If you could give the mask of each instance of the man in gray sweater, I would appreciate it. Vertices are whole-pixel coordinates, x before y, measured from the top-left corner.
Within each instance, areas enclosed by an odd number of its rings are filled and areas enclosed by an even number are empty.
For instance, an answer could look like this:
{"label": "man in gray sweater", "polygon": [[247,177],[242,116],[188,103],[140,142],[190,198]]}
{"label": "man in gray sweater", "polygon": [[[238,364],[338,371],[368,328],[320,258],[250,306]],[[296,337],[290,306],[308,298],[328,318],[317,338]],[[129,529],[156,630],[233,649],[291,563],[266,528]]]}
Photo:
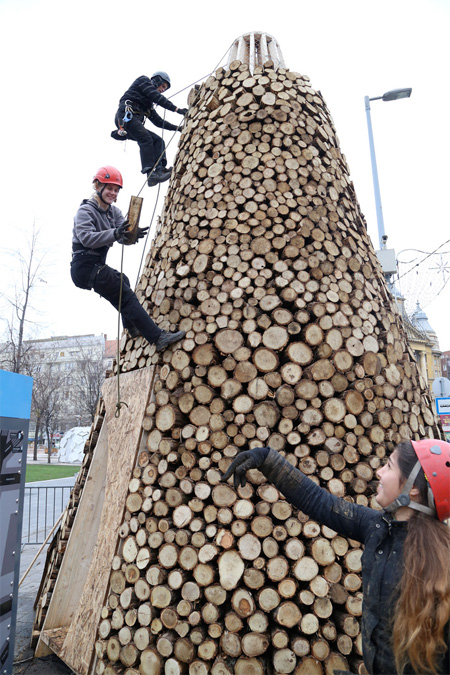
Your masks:
{"label": "man in gray sweater", "polygon": [[[94,194],[88,199],[83,201],[74,218],[72,245],[71,277],[75,285],[80,288],[94,291],[107,300],[118,310],[120,297],[120,311],[124,328],[128,331],[131,337],[143,336],[151,344],[156,344],[156,351],[162,351],[171,344],[178,341],[184,337],[185,331],[171,333],[158,327],[143,308],[135,294],[131,289],[128,277],[106,265],[106,257],[109,249],[115,242],[127,243],[128,223],[119,209],[113,205],[123,185],[122,177],[119,171],[110,165],[99,168],[94,177]],[[148,228],[138,228],[137,241],[146,235]]]}

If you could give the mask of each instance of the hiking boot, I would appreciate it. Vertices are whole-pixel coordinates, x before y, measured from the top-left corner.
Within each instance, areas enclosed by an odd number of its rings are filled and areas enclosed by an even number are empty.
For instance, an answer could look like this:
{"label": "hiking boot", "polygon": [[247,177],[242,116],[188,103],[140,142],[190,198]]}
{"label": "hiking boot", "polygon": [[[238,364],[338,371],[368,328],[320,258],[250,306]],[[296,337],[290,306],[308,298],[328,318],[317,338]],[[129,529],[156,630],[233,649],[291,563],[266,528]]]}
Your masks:
{"label": "hiking boot", "polygon": [[133,339],[138,337],[142,335],[135,325],[133,325],[131,326],[126,328],[127,331],[131,339],[132,338]]}
{"label": "hiking boot", "polygon": [[157,167],[153,172],[154,173],[149,172],[148,177],[147,183],[149,187],[151,187],[163,182],[167,181],[170,177],[171,173],[171,170],[165,170],[161,167]]}
{"label": "hiking boot", "polygon": [[161,334],[155,344],[156,348],[156,351],[160,352],[165,349],[170,345],[181,340],[185,336],[186,332],[183,330],[173,333],[167,332],[169,331],[162,330]]}

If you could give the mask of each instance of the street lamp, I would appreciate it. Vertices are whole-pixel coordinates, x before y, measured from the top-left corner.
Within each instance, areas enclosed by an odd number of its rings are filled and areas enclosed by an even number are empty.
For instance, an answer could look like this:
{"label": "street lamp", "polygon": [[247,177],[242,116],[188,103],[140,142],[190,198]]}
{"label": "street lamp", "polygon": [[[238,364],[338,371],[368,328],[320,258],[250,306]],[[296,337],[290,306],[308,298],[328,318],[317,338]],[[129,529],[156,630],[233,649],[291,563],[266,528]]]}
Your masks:
{"label": "street lamp", "polygon": [[365,98],[365,107],[367,120],[372,169],[376,208],[380,250],[386,249],[386,242],[387,238],[385,232],[380,193],[377,168],[370,111],[370,101],[376,100],[391,101],[410,97],[413,88],[404,88],[389,91],[381,96],[369,98],[367,95]]}

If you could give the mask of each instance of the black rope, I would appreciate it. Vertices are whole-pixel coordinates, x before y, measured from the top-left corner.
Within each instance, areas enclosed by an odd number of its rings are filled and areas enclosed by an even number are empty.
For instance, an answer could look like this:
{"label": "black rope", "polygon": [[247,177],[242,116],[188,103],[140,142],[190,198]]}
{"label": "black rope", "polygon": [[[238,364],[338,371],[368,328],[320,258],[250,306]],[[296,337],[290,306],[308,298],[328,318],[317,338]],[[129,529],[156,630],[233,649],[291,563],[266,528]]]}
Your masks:
{"label": "black rope", "polygon": [[[141,258],[136,279],[135,288],[138,283],[146,248],[147,243],[151,230],[159,199],[161,183],[158,183],[158,189],[154,207],[144,244]],[[155,164],[147,179],[149,178],[155,169],[162,157],[165,153],[165,149],[169,146],[173,139],[175,135],[178,131],[184,120],[184,117],[178,126],[177,130],[173,132],[172,136],[158,159]],[[162,129],[161,138],[164,139],[164,126]],[[165,120],[166,111],[164,109],[164,122]],[[142,191],[143,187],[142,187],[140,192]]]}
{"label": "black rope", "polygon": [[117,343],[117,399],[115,415],[117,419],[120,415],[120,411],[123,404],[128,408],[128,404],[120,399],[120,330],[121,308],[122,297],[123,279],[123,269],[124,247],[124,243],[122,242],[121,262],[120,275],[120,288],[119,292],[118,313],[118,320]]}
{"label": "black rope", "polygon": [[[124,404],[128,409],[128,404],[120,399],[120,332],[121,308],[123,281],[123,271],[124,243],[122,243],[121,263],[120,274],[120,285],[118,309],[117,347],[117,399],[115,417],[119,418],[121,408]],[[166,148],[168,147],[184,122],[184,117],[182,120],[161,153],[136,196],[139,197],[144,188],[148,182],[148,180],[155,170],[165,153]],[[159,182],[157,196],[144,245],[144,247],[139,266],[136,282],[136,287],[138,282],[145,252],[145,248],[149,237],[159,198],[161,185]],[[182,92],[209,76],[216,71],[222,61],[230,49],[233,41],[212,71],[177,92],[173,93],[169,98],[172,98]],[[163,128],[161,137],[163,138],[164,132]],[[165,110],[164,112],[164,120],[165,118]]]}
{"label": "black rope", "polygon": [[180,93],[181,93],[190,87],[191,87],[200,81],[211,75],[216,71],[222,61],[230,50],[235,41],[233,40],[232,42],[223,55],[217,64],[210,72],[188,85],[182,89],[176,92],[175,92],[168,97],[166,98],[172,98]]}
{"label": "black rope", "polygon": [[136,286],[137,286],[139,279],[142,266],[145,254],[145,250],[150,233],[159,199],[160,193],[161,184],[158,184],[158,190],[152,215],[150,221],[149,229],[147,233],[144,245],[140,262],[136,279]]}

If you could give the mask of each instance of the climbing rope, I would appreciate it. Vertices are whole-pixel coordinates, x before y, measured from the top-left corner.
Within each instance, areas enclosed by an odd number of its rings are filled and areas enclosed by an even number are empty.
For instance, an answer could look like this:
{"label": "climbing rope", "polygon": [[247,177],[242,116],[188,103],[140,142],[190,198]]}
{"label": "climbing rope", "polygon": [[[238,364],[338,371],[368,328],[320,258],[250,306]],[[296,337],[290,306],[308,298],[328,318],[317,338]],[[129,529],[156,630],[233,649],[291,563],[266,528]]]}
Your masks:
{"label": "climbing rope", "polygon": [[[120,274],[120,287],[118,309],[117,348],[117,399],[115,417],[119,418],[121,408],[124,404],[128,408],[128,404],[120,399],[120,331],[121,307],[123,283],[123,273],[124,243],[122,243]],[[145,241],[136,279],[136,287],[138,283],[147,244],[159,199],[161,183],[159,183],[154,207]],[[136,196],[139,197],[150,177],[153,173],[164,155],[166,149],[170,144],[184,122],[184,117],[182,120],[161,153]],[[199,79],[180,90],[174,93],[168,98],[172,98],[182,92],[208,77],[215,72],[233,44],[232,42],[215,67],[206,75],[199,78]],[[131,103],[126,100],[126,110],[124,118],[124,124],[131,119],[132,112]],[[119,129],[119,135],[126,135],[122,125]],[[161,137],[164,138],[164,129],[163,127]],[[164,109],[164,121],[166,112]]]}
{"label": "climbing rope", "polygon": [[217,69],[222,61],[230,50],[235,41],[233,41],[229,46],[217,64],[209,73],[193,82],[182,89],[172,94],[168,98],[170,99],[201,81],[205,79],[214,73]]}
{"label": "climbing rope", "polygon": [[148,239],[151,229],[156,211],[160,194],[160,190],[161,184],[158,184],[158,189],[156,198],[152,215],[150,221],[149,229],[148,230],[144,244],[141,257],[137,275],[136,280],[135,286],[137,286],[139,279],[142,266],[145,254],[145,251]]}
{"label": "climbing rope", "polygon": [[120,416],[120,411],[123,404],[128,408],[128,404],[120,399],[120,330],[121,308],[122,297],[123,281],[123,270],[124,248],[124,243],[122,242],[121,260],[120,273],[120,286],[118,308],[118,324],[117,347],[117,400],[115,414],[116,419]]}

